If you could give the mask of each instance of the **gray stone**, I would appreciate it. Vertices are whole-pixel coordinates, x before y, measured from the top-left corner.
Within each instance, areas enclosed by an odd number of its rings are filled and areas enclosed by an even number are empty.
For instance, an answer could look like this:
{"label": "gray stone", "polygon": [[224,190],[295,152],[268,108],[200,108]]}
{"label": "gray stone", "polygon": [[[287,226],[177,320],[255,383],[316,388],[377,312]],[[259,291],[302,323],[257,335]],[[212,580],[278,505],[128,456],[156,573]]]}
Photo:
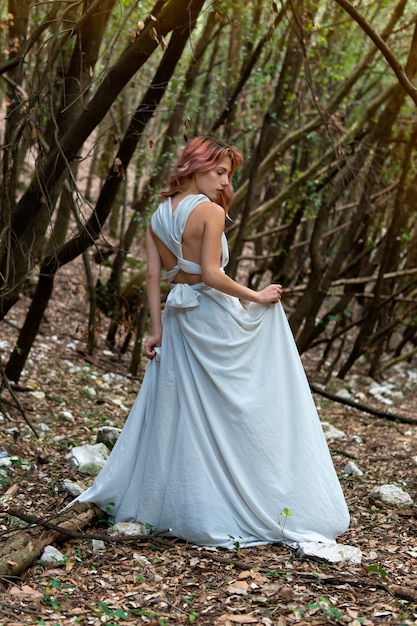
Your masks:
{"label": "gray stone", "polygon": [[375,488],[369,494],[370,498],[374,500],[380,501],[386,504],[398,507],[408,507],[413,505],[413,501],[410,495],[400,487],[394,484],[388,483]]}
{"label": "gray stone", "polygon": [[40,560],[45,563],[52,563],[56,565],[66,564],[67,558],[58,550],[53,546],[49,545],[45,547],[45,548],[41,556]]}
{"label": "gray stone", "polygon": [[336,396],[345,399],[351,399],[351,395],[349,391],[346,389],[340,389],[336,394]]}
{"label": "gray stone", "polygon": [[69,459],[72,466],[82,473],[90,475],[97,475],[104,466],[109,454],[108,448],[102,443],[96,444],[87,444],[83,446],[74,447],[67,457]]}
{"label": "gray stone", "polygon": [[61,483],[61,487],[62,491],[67,492],[73,496],[76,497],[80,495],[83,491],[83,489],[76,483],[67,479],[63,479]]}
{"label": "gray stone", "polygon": [[350,461],[346,466],[344,470],[344,473],[348,475],[361,476],[363,476],[363,473],[358,467],[354,461]]}
{"label": "gray stone", "polygon": [[150,528],[145,525],[140,523],[126,522],[118,522],[110,528],[109,534],[113,535],[124,536],[147,535],[151,532]]}
{"label": "gray stone", "polygon": [[107,426],[103,426],[98,429],[97,436],[97,440],[96,438],[97,443],[104,443],[109,449],[113,448],[121,432],[121,429],[115,427]]}
{"label": "gray stone", "polygon": [[66,410],[61,410],[58,415],[58,418],[62,421],[70,422],[74,422],[74,417],[72,413],[70,411]]}
{"label": "gray stone", "polygon": [[296,554],[298,558],[310,557],[313,558],[327,561],[331,563],[349,562],[356,565],[361,563],[362,558],[362,554],[359,548],[343,544],[328,544],[317,542],[304,542],[299,544]]}
{"label": "gray stone", "polygon": [[93,552],[96,552],[101,551],[105,549],[105,543],[103,540],[93,539],[92,542],[92,546]]}
{"label": "gray stone", "polygon": [[321,423],[326,440],[335,439],[342,439],[346,438],[346,434],[342,431],[334,427],[334,426],[327,422],[323,422]]}

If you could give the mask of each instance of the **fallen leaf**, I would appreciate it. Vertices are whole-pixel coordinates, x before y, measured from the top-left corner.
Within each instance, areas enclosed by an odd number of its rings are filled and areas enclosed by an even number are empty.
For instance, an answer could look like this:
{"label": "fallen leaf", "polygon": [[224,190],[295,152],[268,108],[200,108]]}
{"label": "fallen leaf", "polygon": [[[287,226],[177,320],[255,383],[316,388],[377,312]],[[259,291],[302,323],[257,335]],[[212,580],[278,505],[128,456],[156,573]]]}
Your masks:
{"label": "fallen leaf", "polygon": [[8,593],[16,597],[29,597],[35,600],[39,600],[43,598],[43,594],[37,591],[28,585],[24,585],[21,587],[14,586],[9,589]]}
{"label": "fallen leaf", "polygon": [[258,623],[258,619],[251,615],[224,614],[219,617],[217,621],[221,623],[229,622],[241,624]]}

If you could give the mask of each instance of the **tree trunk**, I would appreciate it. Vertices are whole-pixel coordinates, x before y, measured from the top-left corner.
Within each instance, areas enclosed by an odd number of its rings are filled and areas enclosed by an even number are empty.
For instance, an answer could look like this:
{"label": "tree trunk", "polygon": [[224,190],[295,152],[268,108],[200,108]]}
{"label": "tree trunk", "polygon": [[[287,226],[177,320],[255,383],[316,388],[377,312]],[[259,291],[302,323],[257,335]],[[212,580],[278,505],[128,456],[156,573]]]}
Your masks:
{"label": "tree trunk", "polygon": [[[39,167],[37,174],[16,206],[12,216],[11,225],[13,241],[8,254],[7,267],[1,266],[1,275],[6,277],[8,264],[14,265],[14,258],[20,254],[19,242],[24,232],[31,227],[33,220],[42,209],[43,205],[59,181],[66,168],[76,157],[84,142],[103,118],[118,95],[134,74],[146,61],[166,34],[174,29],[186,29],[196,18],[203,4],[202,0],[171,0],[163,8],[153,13],[153,19],[149,19],[144,29],[134,42],[130,44],[112,68],[83,112],[64,134],[58,147],[53,147],[43,167]],[[100,227],[102,223],[99,216],[94,216],[86,226],[82,243],[75,247],[71,242],[65,252],[65,257],[80,254]],[[3,296],[0,311],[0,320],[15,302],[15,295],[8,297],[15,285],[20,283],[22,276],[14,276],[3,285]],[[136,145],[134,137],[126,137],[124,149],[128,151],[127,144]]]}
{"label": "tree trunk", "polygon": [[[214,28],[216,24],[216,16],[215,12],[210,12],[205,26],[195,47],[194,53],[178,98],[173,107],[164,138],[154,170],[154,174],[149,178],[142,189],[140,198],[133,205],[133,214],[121,241],[112,265],[112,270],[105,287],[106,294],[112,297],[115,304],[116,309],[112,315],[112,321],[107,336],[107,341],[113,345],[117,328],[118,307],[117,302],[121,287],[122,275],[124,263],[136,235],[140,222],[139,216],[143,216],[148,208],[157,187],[168,178],[174,155],[174,145],[181,136],[180,127],[184,118],[187,100],[195,84],[202,55],[207,48]],[[136,344],[141,341],[141,337],[136,336]]]}
{"label": "tree trunk", "polygon": [[6,367],[6,372],[10,379],[17,382],[19,378],[41,322],[42,317],[52,293],[54,277],[59,268],[74,259],[85,251],[98,236],[110,212],[114,198],[124,177],[124,172],[128,165],[144,129],[154,113],[164,93],[187,41],[190,30],[194,25],[204,0],[193,0],[190,6],[192,21],[174,30],[170,42],[150,87],[131,121],[117,154],[112,168],[102,189],[92,216],[78,235],[64,244],[42,262],[38,286],[27,317],[14,350]]}
{"label": "tree trunk", "polygon": [[[46,546],[63,540],[66,536],[54,530],[46,530],[40,526],[17,532],[3,544],[0,550],[0,576],[7,578],[16,577],[20,575],[33,564],[34,561],[40,557],[43,551]],[[71,520],[66,514],[65,519],[68,521],[63,521],[61,516],[49,521],[55,524],[59,524],[67,530],[78,531],[83,528],[89,526],[97,515],[97,509],[85,504],[78,504],[72,509]]]}

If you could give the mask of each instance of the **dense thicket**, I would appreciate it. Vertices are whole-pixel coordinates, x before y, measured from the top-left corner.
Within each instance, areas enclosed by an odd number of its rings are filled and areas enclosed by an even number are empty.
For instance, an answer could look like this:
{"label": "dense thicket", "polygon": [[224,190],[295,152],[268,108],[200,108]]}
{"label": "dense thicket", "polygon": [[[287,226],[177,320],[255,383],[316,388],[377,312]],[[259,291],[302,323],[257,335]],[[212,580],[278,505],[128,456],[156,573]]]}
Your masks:
{"label": "dense thicket", "polygon": [[[160,0],[155,3],[112,0],[76,0],[43,4],[28,0],[10,0],[2,5],[1,54],[1,92],[3,108],[0,233],[0,316],[3,320],[30,281],[34,288],[31,305],[16,345],[5,366],[8,377],[18,380],[52,292],[55,275],[63,265],[83,256],[89,300],[86,304],[87,347],[92,353],[97,306],[109,316],[108,342],[124,351],[135,334],[131,370],[136,371],[141,337],[146,323],[142,242],[144,226],[177,151],[187,137],[208,132],[235,143],[245,155],[245,166],[234,181],[236,190],[227,231],[231,248],[230,274],[256,288],[268,279],[285,284],[285,304],[300,351],[322,346],[321,368],[324,379],[335,373],[343,378],[364,355],[368,374],[376,377],[399,359],[412,357],[417,338],[416,151],[417,125],[415,120],[417,56],[416,16],[411,1],[368,0],[355,7],[347,1],[255,0],[248,2],[189,0]],[[120,327],[129,328],[120,340]]]}

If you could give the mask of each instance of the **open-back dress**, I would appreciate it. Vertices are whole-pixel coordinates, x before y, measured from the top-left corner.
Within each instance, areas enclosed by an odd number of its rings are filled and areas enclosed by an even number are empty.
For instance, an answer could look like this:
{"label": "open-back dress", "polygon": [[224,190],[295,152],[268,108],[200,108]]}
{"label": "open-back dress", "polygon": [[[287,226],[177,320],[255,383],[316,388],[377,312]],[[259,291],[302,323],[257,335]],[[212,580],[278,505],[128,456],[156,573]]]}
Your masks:
{"label": "open-back dress", "polygon": [[[245,309],[239,300],[200,283],[196,285],[172,284],[164,309],[162,344],[156,357],[147,366],[142,386],[119,438],[105,466],[92,485],[76,500],[94,502],[104,511],[111,511],[114,521],[136,521],[160,529],[172,529],[170,534],[200,545],[230,547],[238,544],[243,547],[284,541],[293,545],[308,541],[331,543],[348,527],[349,515],[295,343],[281,304],[259,305],[251,303]],[[182,200],[173,213],[170,198],[161,203],[151,219],[152,230],[177,257],[177,266],[167,274],[171,282],[180,269],[190,273],[201,273],[200,266],[182,258],[182,234],[188,218],[195,207],[209,199],[203,195],[192,195]],[[228,262],[227,241],[222,235],[222,269]]]}

